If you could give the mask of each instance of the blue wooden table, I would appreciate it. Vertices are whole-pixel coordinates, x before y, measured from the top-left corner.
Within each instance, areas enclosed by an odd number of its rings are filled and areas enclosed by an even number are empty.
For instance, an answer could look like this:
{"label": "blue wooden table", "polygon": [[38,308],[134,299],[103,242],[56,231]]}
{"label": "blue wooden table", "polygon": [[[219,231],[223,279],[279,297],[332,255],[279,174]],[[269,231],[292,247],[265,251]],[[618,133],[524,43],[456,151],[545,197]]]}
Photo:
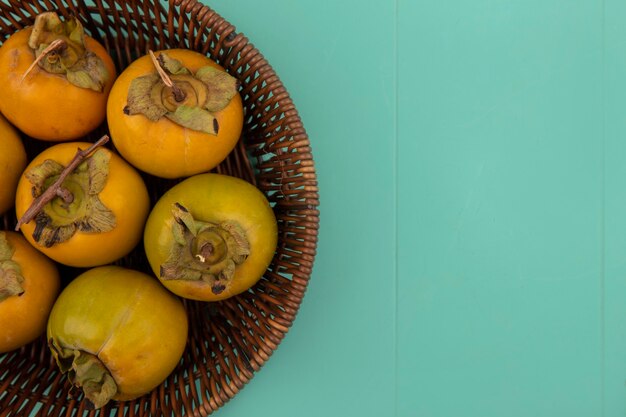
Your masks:
{"label": "blue wooden table", "polygon": [[282,344],[258,375],[215,416],[343,416],[378,417],[622,416],[626,415],[626,2],[615,0],[458,0],[454,1],[398,0],[204,0],[250,38],[277,71],[292,96],[310,136],[319,177],[321,220],[319,250],[311,283],[296,322]]}

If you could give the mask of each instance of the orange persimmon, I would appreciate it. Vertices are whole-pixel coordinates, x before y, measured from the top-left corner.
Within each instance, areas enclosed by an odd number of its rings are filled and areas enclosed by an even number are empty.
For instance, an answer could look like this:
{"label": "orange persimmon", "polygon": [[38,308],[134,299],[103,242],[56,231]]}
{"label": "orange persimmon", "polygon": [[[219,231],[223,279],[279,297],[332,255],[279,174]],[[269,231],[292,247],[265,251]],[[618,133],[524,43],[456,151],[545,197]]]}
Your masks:
{"label": "orange persimmon", "polygon": [[[237,143],[243,127],[243,106],[238,90],[239,81],[225,72],[223,68],[206,56],[190,50],[173,49],[144,56],[133,62],[118,77],[110,93],[107,108],[107,120],[112,140],[120,154],[133,165],[142,171],[164,178],[176,178],[189,176],[208,171],[224,160]],[[163,79],[171,81],[170,88]]]}
{"label": "orange persimmon", "polygon": [[[99,148],[77,166],[64,180],[55,197],[44,205],[35,218],[21,225],[21,230],[33,246],[54,260],[69,266],[86,267],[101,265],[113,262],[129,253],[141,239],[143,228],[149,209],[149,197],[145,184],[137,171],[115,153],[106,148]],[[29,164],[19,182],[16,195],[16,213],[19,220],[40,195],[52,186],[75,157],[78,149],[86,150],[90,148],[91,143],[71,142],[58,144],[44,150]]]}
{"label": "orange persimmon", "polygon": [[59,274],[55,265],[52,261],[36,250],[18,233],[1,231],[0,236],[0,353],[11,351],[31,342],[44,333],[49,314],[59,291],[60,283]]}
{"label": "orange persimmon", "polygon": [[0,214],[4,213],[14,205],[15,199],[15,193],[19,179],[27,163],[27,157],[24,146],[18,133],[1,114],[0,117]]}
{"label": "orange persimmon", "polygon": [[116,74],[114,63],[104,47],[94,39],[85,34],[81,24],[74,18],[63,23],[53,11],[38,15],[34,25],[16,32],[5,41],[0,50],[0,110],[10,122],[27,135],[45,141],[66,141],[80,138],[99,126],[105,119],[107,98]]}

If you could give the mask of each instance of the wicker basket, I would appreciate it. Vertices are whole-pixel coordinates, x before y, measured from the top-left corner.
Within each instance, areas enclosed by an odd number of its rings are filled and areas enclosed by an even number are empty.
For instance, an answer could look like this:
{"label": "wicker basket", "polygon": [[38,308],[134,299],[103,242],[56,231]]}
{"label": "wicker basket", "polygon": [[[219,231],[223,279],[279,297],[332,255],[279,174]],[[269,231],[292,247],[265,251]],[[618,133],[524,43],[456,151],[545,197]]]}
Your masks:
{"label": "wicker basket", "polygon": [[[215,171],[241,177],[253,183],[268,196],[279,223],[279,245],[271,265],[259,283],[248,292],[220,303],[185,302],[191,325],[187,348],[178,366],[165,382],[150,394],[130,402],[111,402],[101,410],[90,410],[80,391],[72,388],[53,362],[43,338],[17,351],[0,355],[0,417],[57,416],[206,416],[227,402],[251,379],[278,346],[294,320],[309,281],[316,251],[319,218],[317,180],[308,138],[291,99],[270,65],[247,39],[213,10],[193,0],[170,0],[168,4],[153,0],[146,1],[102,0],[89,1],[61,0],[0,1],[0,43],[17,30],[32,24],[37,13],[53,10],[66,17],[72,15],[80,19],[89,34],[102,43],[113,57],[119,72],[149,49],[188,48],[209,55],[240,80],[245,110],[244,132],[238,146]],[[150,272],[142,247],[137,247],[134,252],[120,261],[121,265]],[[143,175],[154,201],[175,182]],[[24,137],[30,158],[42,150],[46,144]],[[68,280],[83,271],[62,267],[63,276]],[[12,228],[16,219],[8,214],[4,219],[4,229]],[[107,131],[104,125],[85,140],[92,141]]]}

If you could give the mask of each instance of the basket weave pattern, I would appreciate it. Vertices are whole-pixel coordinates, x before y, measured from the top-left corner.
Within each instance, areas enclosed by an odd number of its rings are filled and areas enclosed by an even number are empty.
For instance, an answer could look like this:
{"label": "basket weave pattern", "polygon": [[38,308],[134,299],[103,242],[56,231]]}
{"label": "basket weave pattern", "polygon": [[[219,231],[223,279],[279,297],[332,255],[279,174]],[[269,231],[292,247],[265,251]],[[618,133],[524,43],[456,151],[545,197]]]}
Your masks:
{"label": "basket weave pattern", "polygon": [[[240,80],[245,112],[244,130],[237,148],[213,171],[240,177],[254,184],[265,193],[273,207],[278,221],[279,241],[276,254],[264,277],[248,292],[219,303],[185,302],[191,326],[186,350],[177,368],[164,383],[150,394],[129,402],[111,402],[100,410],[90,410],[80,391],[72,387],[53,362],[43,338],[21,349],[0,356],[0,417],[55,416],[79,417],[90,416],[206,416],[229,400],[251,379],[278,346],[294,320],[308,284],[316,252],[319,218],[317,181],[309,141],[296,109],[283,85],[269,64],[249,40],[214,11],[194,0],[171,0],[166,4],[156,1],[97,0],[93,1],[60,0],[0,1],[0,43],[17,30],[32,24],[36,15],[52,9],[64,17],[74,15],[82,22],[88,33],[106,47],[120,72],[131,62],[151,49],[188,48],[208,55]],[[143,174],[153,202],[175,182]],[[142,247],[138,248],[118,264],[150,272]],[[28,153],[31,158],[47,145],[24,137]],[[3,217],[4,229],[11,229],[15,224],[14,214],[10,213]],[[104,126],[85,139],[91,141],[107,132]],[[81,271],[63,267],[64,276],[74,276]]]}

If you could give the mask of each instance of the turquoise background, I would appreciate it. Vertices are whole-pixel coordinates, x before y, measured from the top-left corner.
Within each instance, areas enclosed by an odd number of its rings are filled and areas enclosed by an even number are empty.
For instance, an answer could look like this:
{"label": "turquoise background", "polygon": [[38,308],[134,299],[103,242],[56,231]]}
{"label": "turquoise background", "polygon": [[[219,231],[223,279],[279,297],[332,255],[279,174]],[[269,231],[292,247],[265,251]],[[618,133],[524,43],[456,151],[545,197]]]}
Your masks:
{"label": "turquoise background", "polygon": [[264,369],[215,416],[358,416],[362,417],[625,416],[626,407],[626,141],[626,1],[543,0],[214,0],[205,1],[244,32],[269,60],[289,90],[311,138],[319,178],[321,209],[319,252],[310,286],[295,324]]}
{"label": "turquoise background", "polygon": [[237,396],[214,414],[218,417],[626,417],[626,185],[626,2],[622,0],[203,0],[248,36],[274,67],[293,98],[310,136],[319,179],[321,219],[318,254],[310,286],[294,325],[270,360]]}

